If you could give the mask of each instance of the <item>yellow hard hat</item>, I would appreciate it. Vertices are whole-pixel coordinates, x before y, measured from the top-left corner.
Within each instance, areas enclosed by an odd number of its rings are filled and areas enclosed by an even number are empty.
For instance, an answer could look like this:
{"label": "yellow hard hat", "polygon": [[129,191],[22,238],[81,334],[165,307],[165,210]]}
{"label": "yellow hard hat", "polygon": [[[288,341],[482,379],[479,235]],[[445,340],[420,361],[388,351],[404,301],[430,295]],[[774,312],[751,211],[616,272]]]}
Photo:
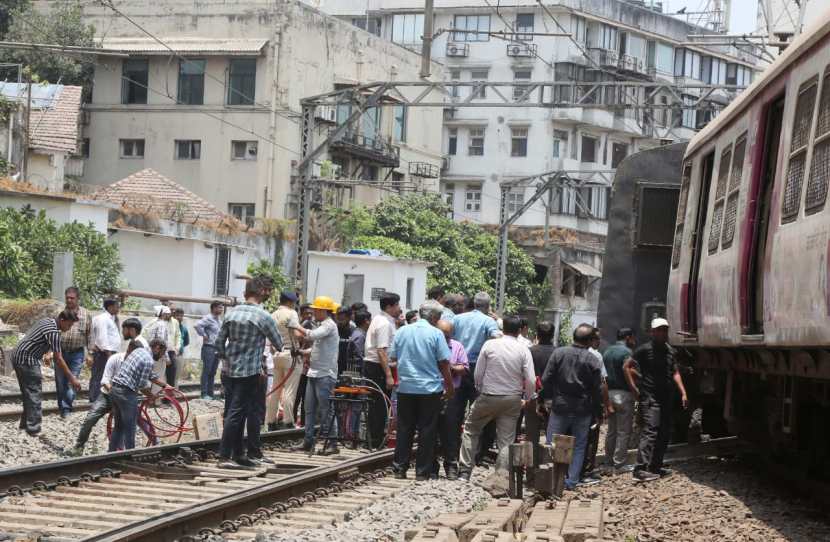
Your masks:
{"label": "yellow hard hat", "polygon": [[325,296],[317,296],[314,300],[310,307],[310,308],[315,309],[324,310],[332,312],[336,311],[336,305],[332,298]]}

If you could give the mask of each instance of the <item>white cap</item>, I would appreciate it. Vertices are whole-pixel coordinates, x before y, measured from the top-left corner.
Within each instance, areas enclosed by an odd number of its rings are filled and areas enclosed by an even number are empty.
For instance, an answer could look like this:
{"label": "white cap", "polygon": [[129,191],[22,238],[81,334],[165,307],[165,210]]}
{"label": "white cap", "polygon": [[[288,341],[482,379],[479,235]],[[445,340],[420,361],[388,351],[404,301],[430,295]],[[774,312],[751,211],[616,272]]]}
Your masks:
{"label": "white cap", "polygon": [[669,327],[669,323],[666,319],[662,318],[656,318],[652,320],[651,325],[651,330],[656,329],[662,327]]}

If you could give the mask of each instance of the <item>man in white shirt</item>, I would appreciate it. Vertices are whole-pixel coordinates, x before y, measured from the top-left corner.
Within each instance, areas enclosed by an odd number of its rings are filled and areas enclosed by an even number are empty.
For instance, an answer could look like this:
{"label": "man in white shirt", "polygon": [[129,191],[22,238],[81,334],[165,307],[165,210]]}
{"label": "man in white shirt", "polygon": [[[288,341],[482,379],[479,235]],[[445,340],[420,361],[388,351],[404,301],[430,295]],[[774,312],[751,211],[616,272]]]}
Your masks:
{"label": "man in white shirt", "polygon": [[104,312],[96,316],[92,320],[91,338],[93,353],[93,363],[91,370],[88,395],[90,403],[94,403],[97,399],[100,392],[101,381],[105,366],[110,356],[119,351],[121,346],[121,335],[119,330],[118,315],[120,309],[119,302],[113,299],[106,299],[104,303]]}
{"label": "man in white shirt", "polygon": [[499,452],[496,468],[507,469],[508,447],[515,439],[517,421],[525,401],[535,398],[535,385],[536,379],[532,356],[528,348],[519,342],[520,318],[513,316],[506,316],[503,321],[503,337],[490,340],[484,343],[479,353],[475,369],[474,380],[478,396],[473,404],[464,426],[460,463],[461,477],[468,480],[472,471],[475,456],[483,429],[490,421],[496,421],[497,445]]}
{"label": "man in white shirt", "polygon": [[[365,349],[363,372],[364,377],[374,382],[377,387],[389,395],[394,385],[394,379],[389,359],[389,349],[393,342],[397,326],[396,322],[401,313],[400,295],[390,292],[386,292],[381,296],[379,301],[381,312],[373,317],[366,334]],[[370,447],[374,449],[379,447],[384,440],[387,411],[385,400],[379,393],[373,393],[368,413],[368,424],[370,439]]]}

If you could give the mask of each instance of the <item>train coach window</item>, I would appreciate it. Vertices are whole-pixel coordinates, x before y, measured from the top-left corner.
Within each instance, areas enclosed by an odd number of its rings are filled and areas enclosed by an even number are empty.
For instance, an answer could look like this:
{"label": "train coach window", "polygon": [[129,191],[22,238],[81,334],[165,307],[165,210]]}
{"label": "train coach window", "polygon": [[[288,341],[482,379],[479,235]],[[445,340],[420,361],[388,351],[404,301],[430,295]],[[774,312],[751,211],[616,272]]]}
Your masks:
{"label": "train coach window", "polygon": [[819,110],[810,169],[805,200],[805,212],[810,215],[824,209],[830,178],[830,68],[828,68],[823,78]]}
{"label": "train coach window", "polygon": [[709,254],[715,253],[718,249],[720,240],[724,209],[731,168],[732,149],[730,145],[722,154],[718,168],[718,173],[715,204],[713,210],[712,222],[708,244],[708,250]]}
{"label": "train coach window", "polygon": [[798,97],[792,127],[792,136],[789,163],[782,201],[782,222],[790,222],[796,219],[799,212],[802,186],[806,168],[807,151],[816,102],[817,90],[817,79],[813,79],[801,86]]}
{"label": "train coach window", "polygon": [[729,194],[726,201],[725,212],[722,229],[721,249],[725,249],[730,247],[733,241],[736,227],[737,215],[737,210],[740,192],[741,181],[743,173],[743,165],[745,157],[747,138],[746,134],[741,135],[735,144],[733,153],[729,187]]}
{"label": "train coach window", "polygon": [[677,220],[674,235],[672,258],[672,268],[678,268],[680,260],[680,254],[682,246],[682,240],[684,229],[684,224],[689,192],[692,168],[692,164],[688,161],[684,164],[678,201]]}
{"label": "train coach window", "polygon": [[650,185],[643,183],[639,183],[639,207],[637,217],[638,224],[636,241],[638,246],[668,247],[672,246],[673,234],[673,226],[675,222],[678,196],[678,189],[667,185]]}

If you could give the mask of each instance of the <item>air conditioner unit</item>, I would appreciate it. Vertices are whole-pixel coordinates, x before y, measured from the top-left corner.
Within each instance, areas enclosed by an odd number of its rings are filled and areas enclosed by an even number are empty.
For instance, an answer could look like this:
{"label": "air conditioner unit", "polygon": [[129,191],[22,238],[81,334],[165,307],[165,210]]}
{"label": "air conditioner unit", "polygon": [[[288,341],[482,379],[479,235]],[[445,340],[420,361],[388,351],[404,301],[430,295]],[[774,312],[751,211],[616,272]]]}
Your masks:
{"label": "air conditioner unit", "polygon": [[662,146],[669,145],[674,143],[674,140],[670,138],[660,138],[659,140],[659,144]]}
{"label": "air conditioner unit", "polygon": [[513,57],[533,57],[535,54],[537,48],[536,44],[522,43],[509,43],[507,46],[507,55]]}
{"label": "air conditioner unit", "polygon": [[447,57],[467,57],[469,52],[469,48],[468,44],[462,43],[448,43],[446,53]]}

